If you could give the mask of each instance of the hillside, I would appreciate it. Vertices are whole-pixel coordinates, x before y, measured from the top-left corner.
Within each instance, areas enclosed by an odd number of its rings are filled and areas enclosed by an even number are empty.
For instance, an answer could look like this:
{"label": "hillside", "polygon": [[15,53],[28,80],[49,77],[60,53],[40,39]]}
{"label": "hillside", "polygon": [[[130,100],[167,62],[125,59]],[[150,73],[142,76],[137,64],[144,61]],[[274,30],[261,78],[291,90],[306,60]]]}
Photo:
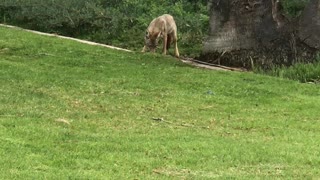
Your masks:
{"label": "hillside", "polygon": [[125,52],[78,43],[53,37],[45,37],[22,31],[9,29],[0,27],[0,35],[0,98],[0,179],[185,179],[238,178],[242,179],[263,178],[286,178],[307,179],[320,177],[320,155],[319,151],[320,139],[319,122],[320,91],[319,86],[248,73],[214,71],[195,68],[184,64],[169,56]]}

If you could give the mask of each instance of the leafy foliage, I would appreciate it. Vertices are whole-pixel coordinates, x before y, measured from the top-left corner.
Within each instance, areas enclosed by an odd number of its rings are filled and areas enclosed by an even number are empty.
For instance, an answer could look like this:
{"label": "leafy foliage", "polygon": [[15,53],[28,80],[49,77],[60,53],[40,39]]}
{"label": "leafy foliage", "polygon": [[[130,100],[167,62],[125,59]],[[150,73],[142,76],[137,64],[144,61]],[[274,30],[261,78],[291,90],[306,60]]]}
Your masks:
{"label": "leafy foliage", "polygon": [[292,17],[296,17],[300,15],[305,6],[308,1],[309,3],[309,0],[282,0],[284,9],[288,16]]}
{"label": "leafy foliage", "polygon": [[7,21],[11,23],[18,24],[30,28],[50,32],[54,32],[67,35],[77,36],[91,32],[108,26],[111,19],[105,9],[96,2],[87,2],[84,0],[70,0],[66,1],[60,0],[49,0],[51,1],[43,0],[32,0],[28,1],[14,0],[9,0],[11,1],[6,1],[0,4],[1,10],[0,14],[4,17],[3,21]]}

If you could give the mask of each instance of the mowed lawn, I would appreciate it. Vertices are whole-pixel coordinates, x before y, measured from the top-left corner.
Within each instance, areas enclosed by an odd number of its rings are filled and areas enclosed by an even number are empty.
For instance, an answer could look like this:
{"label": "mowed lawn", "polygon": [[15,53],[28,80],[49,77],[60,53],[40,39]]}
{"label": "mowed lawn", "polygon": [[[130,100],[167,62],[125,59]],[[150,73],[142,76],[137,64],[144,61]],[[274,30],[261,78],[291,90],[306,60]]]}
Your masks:
{"label": "mowed lawn", "polygon": [[226,72],[201,69],[186,65],[174,58],[157,54],[130,53],[77,43],[72,41],[37,35],[19,30],[0,28],[0,179],[214,179],[316,179],[320,178],[320,86],[254,74],[249,72]]}

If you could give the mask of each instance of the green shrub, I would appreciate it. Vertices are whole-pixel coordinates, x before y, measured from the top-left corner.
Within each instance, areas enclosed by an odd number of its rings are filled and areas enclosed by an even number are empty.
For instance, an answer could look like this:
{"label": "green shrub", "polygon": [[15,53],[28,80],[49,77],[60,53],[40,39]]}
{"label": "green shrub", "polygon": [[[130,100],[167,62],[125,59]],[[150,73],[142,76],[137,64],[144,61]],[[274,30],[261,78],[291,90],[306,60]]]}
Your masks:
{"label": "green shrub", "polygon": [[304,8],[306,4],[309,0],[284,0],[282,1],[284,9],[286,13],[289,17],[298,17],[300,15]]}
{"label": "green shrub", "polygon": [[65,35],[74,36],[74,37],[93,32],[102,28],[110,27],[110,23],[111,18],[104,8],[95,2],[89,2],[85,0],[32,0],[27,1],[17,0],[11,0],[0,3],[0,14],[10,23],[17,24],[27,28],[49,32],[53,32]]}

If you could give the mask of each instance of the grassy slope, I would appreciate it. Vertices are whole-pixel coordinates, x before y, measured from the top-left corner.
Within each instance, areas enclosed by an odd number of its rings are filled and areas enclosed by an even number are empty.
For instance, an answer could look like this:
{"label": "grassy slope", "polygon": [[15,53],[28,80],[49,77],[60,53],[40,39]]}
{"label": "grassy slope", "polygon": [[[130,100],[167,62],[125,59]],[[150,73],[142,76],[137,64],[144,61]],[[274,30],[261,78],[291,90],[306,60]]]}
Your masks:
{"label": "grassy slope", "polygon": [[[128,53],[80,44],[51,37],[44,37],[16,30],[0,28],[0,168],[0,179],[32,179],[85,178],[130,179],[187,178],[198,179],[218,177],[227,178],[234,177],[238,178],[267,177],[293,178],[320,177],[320,123],[319,119],[320,93],[319,86],[305,84],[248,73],[210,71],[191,67],[183,64],[172,58],[159,55]],[[154,118],[163,118],[171,123],[153,121]],[[63,119],[71,124],[62,123]]]}

